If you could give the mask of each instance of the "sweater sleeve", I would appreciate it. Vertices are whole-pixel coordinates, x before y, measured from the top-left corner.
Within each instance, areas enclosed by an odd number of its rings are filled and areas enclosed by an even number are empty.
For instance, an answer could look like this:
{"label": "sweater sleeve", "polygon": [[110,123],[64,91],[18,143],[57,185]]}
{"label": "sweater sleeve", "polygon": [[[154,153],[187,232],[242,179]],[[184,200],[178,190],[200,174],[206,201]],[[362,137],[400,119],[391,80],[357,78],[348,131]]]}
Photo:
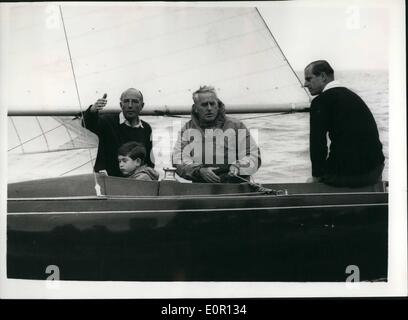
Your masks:
{"label": "sweater sleeve", "polygon": [[155,160],[153,150],[153,141],[152,130],[150,126],[144,122],[145,123],[143,124],[148,126],[148,133],[149,137],[147,137],[145,144],[147,159],[146,158],[146,163],[149,167],[154,168],[155,166]]}
{"label": "sweater sleeve", "polygon": [[92,105],[88,107],[88,108],[83,114],[83,118],[81,122],[81,125],[85,128],[98,135],[100,134],[101,130],[100,119],[99,114],[96,110],[96,112],[91,112],[90,109]]}
{"label": "sweater sleeve", "polygon": [[320,177],[325,174],[326,170],[326,160],[328,151],[327,144],[328,121],[328,117],[327,106],[324,106],[313,101],[311,106],[310,115],[310,155],[312,166],[312,177]]}

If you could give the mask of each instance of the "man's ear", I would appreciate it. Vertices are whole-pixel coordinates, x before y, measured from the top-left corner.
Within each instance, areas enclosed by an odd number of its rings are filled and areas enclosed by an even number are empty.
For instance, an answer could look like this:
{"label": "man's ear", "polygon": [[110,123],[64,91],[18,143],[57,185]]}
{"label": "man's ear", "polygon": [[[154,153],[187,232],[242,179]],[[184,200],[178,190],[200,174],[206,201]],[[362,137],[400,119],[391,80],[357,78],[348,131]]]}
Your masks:
{"label": "man's ear", "polygon": [[322,77],[322,80],[326,82],[328,79],[328,77],[326,73],[325,72],[321,72],[320,76]]}
{"label": "man's ear", "polygon": [[145,105],[143,101],[142,104],[141,109],[143,109],[144,105]]}
{"label": "man's ear", "polygon": [[123,101],[120,101],[120,105],[121,109],[123,109],[122,102]]}
{"label": "man's ear", "polygon": [[141,166],[142,164],[142,160],[139,158],[137,158],[135,159],[137,166]]}

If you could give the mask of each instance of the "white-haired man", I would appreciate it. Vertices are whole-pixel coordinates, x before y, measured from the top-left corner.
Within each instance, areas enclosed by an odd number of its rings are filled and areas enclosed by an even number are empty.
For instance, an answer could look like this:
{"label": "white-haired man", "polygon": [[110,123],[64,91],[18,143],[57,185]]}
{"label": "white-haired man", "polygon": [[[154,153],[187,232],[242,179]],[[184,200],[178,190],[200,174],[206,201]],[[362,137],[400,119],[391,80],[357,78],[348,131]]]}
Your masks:
{"label": "white-haired man", "polygon": [[237,176],[247,179],[258,170],[261,164],[260,150],[246,127],[240,120],[225,116],[225,107],[212,87],[204,86],[192,94],[194,103],[192,107],[191,118],[179,132],[178,139],[174,148],[172,158],[177,174],[183,178],[196,182],[210,183],[231,182],[243,182]]}

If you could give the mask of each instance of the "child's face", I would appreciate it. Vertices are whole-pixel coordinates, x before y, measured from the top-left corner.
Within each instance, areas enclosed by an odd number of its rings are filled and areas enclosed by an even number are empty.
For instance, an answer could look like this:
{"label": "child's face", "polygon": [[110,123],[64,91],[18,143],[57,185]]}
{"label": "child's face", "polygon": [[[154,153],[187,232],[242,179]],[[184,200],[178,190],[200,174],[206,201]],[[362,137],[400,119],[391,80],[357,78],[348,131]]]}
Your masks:
{"label": "child's face", "polygon": [[134,160],[128,156],[119,155],[118,157],[119,167],[120,170],[124,176],[128,176],[132,174],[141,164],[141,160],[138,158]]}

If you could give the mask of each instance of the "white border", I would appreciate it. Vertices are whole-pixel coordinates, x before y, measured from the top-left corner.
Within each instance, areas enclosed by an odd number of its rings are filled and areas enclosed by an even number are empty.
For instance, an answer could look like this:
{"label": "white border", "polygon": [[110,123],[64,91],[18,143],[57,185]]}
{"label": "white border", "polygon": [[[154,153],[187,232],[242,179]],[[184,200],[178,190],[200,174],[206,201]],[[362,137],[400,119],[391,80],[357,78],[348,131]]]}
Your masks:
{"label": "white border", "polygon": [[[390,9],[390,70],[389,148],[390,152],[389,171],[390,190],[389,249],[389,283],[323,283],[235,282],[101,282],[59,281],[50,286],[48,281],[22,280],[6,279],[6,221],[7,161],[6,157],[7,133],[7,120],[4,105],[0,103],[1,121],[0,131],[1,139],[1,201],[1,263],[0,294],[2,298],[150,298],[237,298],[246,297],[251,298],[274,297],[344,297],[407,296],[407,226],[406,141],[406,114],[405,15],[405,3],[401,0],[384,1],[330,1],[294,1],[283,5],[292,6],[302,5],[319,6],[353,5],[384,6]],[[7,4],[1,3],[0,23],[1,39],[7,38],[6,13]],[[204,6],[245,6],[243,3],[211,3],[196,4]],[[278,3],[251,3],[247,5],[271,6],[283,4]],[[159,5],[194,5],[191,3],[162,3]],[[0,77],[2,95],[6,85],[4,77]],[[0,61],[0,66],[3,71],[4,61]]]}

